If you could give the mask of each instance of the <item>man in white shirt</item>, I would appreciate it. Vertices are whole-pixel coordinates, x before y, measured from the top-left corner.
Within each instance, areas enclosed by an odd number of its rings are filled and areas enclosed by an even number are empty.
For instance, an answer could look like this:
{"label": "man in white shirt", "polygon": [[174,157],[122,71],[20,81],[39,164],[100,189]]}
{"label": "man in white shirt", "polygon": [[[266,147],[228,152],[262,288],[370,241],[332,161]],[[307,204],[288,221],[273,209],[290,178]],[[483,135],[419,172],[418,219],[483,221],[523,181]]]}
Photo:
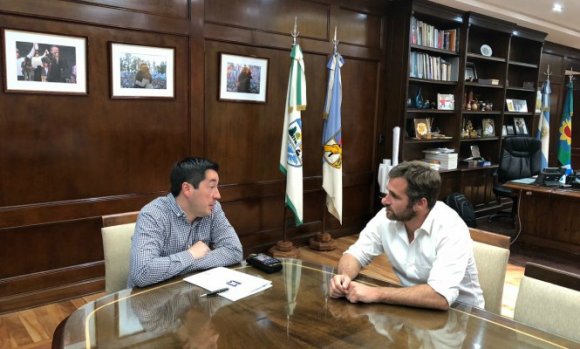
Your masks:
{"label": "man in white shirt", "polygon": [[[360,302],[369,303],[377,302],[447,310],[456,300],[484,309],[484,301],[474,260],[472,243],[467,226],[455,211],[437,200],[441,185],[440,174],[419,161],[403,162],[392,169],[389,174],[390,179],[387,185],[387,196],[382,199],[382,203],[385,207],[370,221],[360,234],[359,239],[344,253],[339,262],[337,275],[332,278],[330,285],[330,296],[336,298],[345,297],[352,303]],[[403,287],[372,287],[353,281],[364,266],[368,265],[373,258],[383,253],[386,254]]]}

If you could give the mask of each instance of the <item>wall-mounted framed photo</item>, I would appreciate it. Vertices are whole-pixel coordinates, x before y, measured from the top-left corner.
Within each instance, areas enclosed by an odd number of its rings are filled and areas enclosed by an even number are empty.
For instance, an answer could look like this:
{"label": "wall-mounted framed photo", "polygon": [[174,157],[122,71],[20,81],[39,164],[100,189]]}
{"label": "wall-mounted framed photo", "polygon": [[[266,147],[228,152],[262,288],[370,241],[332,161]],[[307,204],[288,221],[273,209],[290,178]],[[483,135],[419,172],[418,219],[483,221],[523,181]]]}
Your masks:
{"label": "wall-mounted framed photo", "polygon": [[111,91],[111,98],[175,98],[174,90],[175,80],[174,48],[145,46],[110,42]]}
{"label": "wall-mounted framed photo", "polygon": [[465,73],[465,81],[473,82],[477,81],[477,72],[475,66],[475,64],[471,62],[467,62],[466,64]]}
{"label": "wall-mounted framed photo", "polygon": [[521,117],[515,117],[513,118],[514,122],[514,126],[515,134],[520,135],[528,135],[528,132],[527,127],[525,121],[525,119]]}
{"label": "wall-mounted framed photo", "polygon": [[4,34],[5,70],[5,92],[42,93],[71,94],[87,94],[87,39],[82,37],[5,29]]}
{"label": "wall-mounted framed photo", "polygon": [[220,53],[219,100],[227,101],[265,103],[267,94],[268,66],[268,58],[263,58],[237,55],[224,53]]}

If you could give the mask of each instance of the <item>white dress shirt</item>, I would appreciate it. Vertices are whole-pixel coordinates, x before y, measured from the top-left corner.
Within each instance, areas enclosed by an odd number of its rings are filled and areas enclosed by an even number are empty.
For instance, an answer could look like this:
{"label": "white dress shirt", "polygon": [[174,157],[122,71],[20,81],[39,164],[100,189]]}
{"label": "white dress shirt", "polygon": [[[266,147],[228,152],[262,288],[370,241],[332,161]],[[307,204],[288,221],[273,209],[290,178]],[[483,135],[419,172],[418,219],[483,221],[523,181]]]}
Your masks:
{"label": "white dress shirt", "polygon": [[451,306],[456,300],[484,309],[484,301],[473,254],[473,246],[467,226],[455,211],[441,202],[437,202],[426,218],[421,227],[414,232],[414,239],[410,244],[403,222],[389,220],[386,216],[386,208],[381,209],[369,222],[360,234],[359,239],[345,252],[354,256],[363,267],[369,264],[373,258],[384,252],[403,286],[411,286],[421,284],[427,284],[444,297]]}

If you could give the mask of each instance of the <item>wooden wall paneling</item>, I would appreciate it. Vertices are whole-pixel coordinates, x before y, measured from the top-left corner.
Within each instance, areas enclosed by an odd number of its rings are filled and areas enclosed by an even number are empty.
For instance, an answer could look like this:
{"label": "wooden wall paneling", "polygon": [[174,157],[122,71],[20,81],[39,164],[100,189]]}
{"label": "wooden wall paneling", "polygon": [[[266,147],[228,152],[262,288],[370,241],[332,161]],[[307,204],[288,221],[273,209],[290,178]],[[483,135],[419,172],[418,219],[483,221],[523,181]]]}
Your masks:
{"label": "wooden wall paneling", "polygon": [[[160,34],[159,32],[185,32],[182,21],[172,18],[171,23],[154,15],[109,8],[107,20],[100,21],[103,9],[84,3],[62,2],[40,3],[21,9],[28,1],[16,2],[8,1],[0,3],[0,21],[3,27],[19,30],[81,36],[87,38],[88,96],[50,95],[0,92],[2,115],[0,119],[0,244],[3,267],[0,278],[0,311],[34,305],[103,290],[102,253],[100,231],[100,215],[141,209],[144,204],[168,189],[167,177],[172,162],[188,154],[190,147],[189,90],[189,40],[187,35]],[[110,99],[109,45],[110,41],[175,48],[176,61],[175,98],[162,100],[144,99]],[[103,26],[111,23],[110,18],[116,18],[115,25],[131,26],[137,17],[139,31]],[[89,13],[94,25],[81,24]],[[21,15],[12,15],[16,11],[22,11]],[[43,13],[45,5],[51,8]],[[121,14],[126,20],[118,20]]]}
{"label": "wooden wall paneling", "polygon": [[209,92],[205,90],[206,66],[204,48],[204,31],[205,1],[189,1],[191,6],[190,19],[189,48],[189,63],[187,69],[187,76],[190,82],[188,93],[190,104],[188,129],[189,127],[190,146],[188,154],[206,156],[205,148],[205,109],[204,105],[205,95]]}
{"label": "wooden wall paneling", "polygon": [[224,25],[230,27],[244,28],[278,34],[288,34],[293,29],[295,17],[297,18],[298,29],[301,37],[322,40],[328,40],[328,32],[329,4],[321,3],[320,1],[300,0],[265,2],[261,0],[244,0],[240,1],[222,0],[206,1],[206,22]]}
{"label": "wooden wall paneling", "polygon": [[108,41],[168,47],[174,47],[176,51],[176,71],[186,70],[187,40],[182,37],[125,31],[113,31],[102,28],[57,23],[50,21],[26,18],[4,17],[1,21],[11,28],[19,29],[34,28],[39,31],[86,36],[89,44],[88,56],[89,96],[79,96],[5,93],[2,100],[11,107],[0,121],[0,135],[3,150],[0,156],[3,198],[2,206],[22,205],[135,193],[152,192],[167,189],[168,159],[177,159],[188,152],[188,116],[187,81],[185,76],[176,75],[176,98],[165,100],[139,99],[111,100],[109,90]]}
{"label": "wooden wall paneling", "polygon": [[[0,12],[55,20],[59,22],[70,22],[90,24],[95,25],[155,32],[179,34],[184,35],[188,33],[188,26],[186,6],[190,0],[176,0],[158,1],[154,0],[136,1],[126,1],[118,0],[117,4],[122,3],[124,7],[112,7],[100,0],[92,0],[92,4],[85,1],[74,0],[76,1],[58,0],[46,1],[24,0],[5,0],[0,3]],[[174,5],[163,7],[171,3]]]}
{"label": "wooden wall paneling", "polygon": [[[382,46],[381,39],[382,15],[378,14],[367,13],[363,11],[344,7],[340,7],[336,14],[336,18],[330,32],[331,40],[334,34],[334,29],[337,25],[337,36],[340,42],[366,47],[379,48]],[[341,25],[346,22],[348,25]]]}

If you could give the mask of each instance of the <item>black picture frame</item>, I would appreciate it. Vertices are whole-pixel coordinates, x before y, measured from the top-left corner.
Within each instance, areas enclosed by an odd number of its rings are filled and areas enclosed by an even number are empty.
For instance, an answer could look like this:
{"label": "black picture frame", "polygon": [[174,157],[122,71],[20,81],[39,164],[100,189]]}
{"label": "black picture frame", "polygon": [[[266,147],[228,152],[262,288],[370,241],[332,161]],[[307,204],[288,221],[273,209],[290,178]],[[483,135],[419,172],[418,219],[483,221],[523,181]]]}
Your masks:
{"label": "black picture frame", "polygon": [[471,62],[467,62],[466,64],[465,71],[465,81],[474,82],[476,82],[478,78],[476,69],[475,64]]}

